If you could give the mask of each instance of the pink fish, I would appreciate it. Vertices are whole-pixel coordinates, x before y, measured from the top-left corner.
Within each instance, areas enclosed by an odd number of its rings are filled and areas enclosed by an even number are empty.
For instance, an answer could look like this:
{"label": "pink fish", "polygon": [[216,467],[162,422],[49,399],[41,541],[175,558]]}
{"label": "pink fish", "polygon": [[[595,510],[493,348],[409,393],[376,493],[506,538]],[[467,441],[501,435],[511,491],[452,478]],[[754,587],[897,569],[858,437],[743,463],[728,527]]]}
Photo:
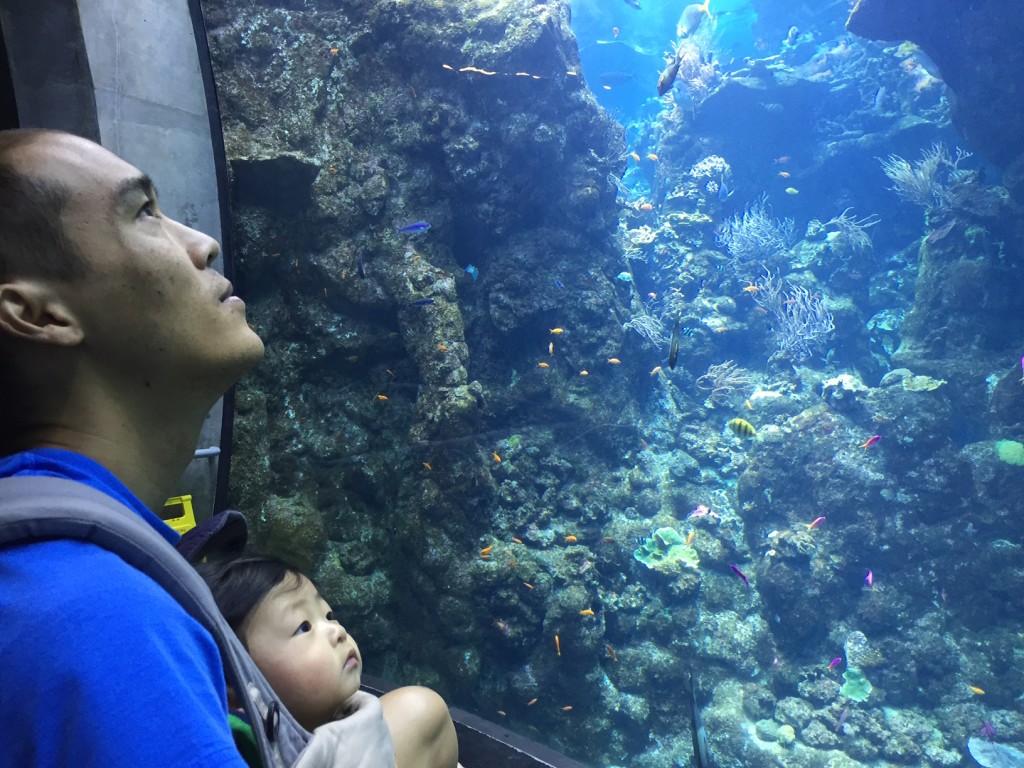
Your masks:
{"label": "pink fish", "polygon": [[807,525],[808,531],[812,530],[823,522],[827,519],[823,516],[819,516],[814,520]]}
{"label": "pink fish", "polygon": [[835,670],[842,662],[842,657],[835,657],[828,665],[828,670],[831,671]]}
{"label": "pink fish", "polygon": [[866,440],[861,446],[864,450],[865,449],[872,447],[878,443],[882,439],[880,435],[873,435]]}
{"label": "pink fish", "polygon": [[1021,359],[1021,363],[1022,375],[1021,382],[1024,383],[1024,355],[1022,355]]}
{"label": "pink fish", "polygon": [[864,579],[864,580],[867,585],[869,589],[873,589],[873,585],[874,581],[873,572],[870,570],[868,570]]}
{"label": "pink fish", "polygon": [[735,564],[729,563],[730,568],[743,582],[747,587],[751,587],[748,579],[741,569]]}

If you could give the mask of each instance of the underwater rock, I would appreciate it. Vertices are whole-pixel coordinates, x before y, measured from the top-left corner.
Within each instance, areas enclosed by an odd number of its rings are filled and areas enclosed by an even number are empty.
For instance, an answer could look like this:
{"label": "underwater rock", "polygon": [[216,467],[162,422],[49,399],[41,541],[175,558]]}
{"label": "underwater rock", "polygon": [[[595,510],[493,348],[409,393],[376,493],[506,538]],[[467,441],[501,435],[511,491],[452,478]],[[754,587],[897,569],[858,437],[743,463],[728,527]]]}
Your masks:
{"label": "underwater rock", "polygon": [[984,768],[1024,768],[1024,752],[1012,746],[997,743],[985,738],[977,736],[972,736],[967,743],[968,750],[973,758]]}
{"label": "underwater rock", "polygon": [[263,207],[276,214],[285,215],[297,212],[312,205],[312,185],[320,170],[319,165],[296,154],[281,153],[275,156],[263,158],[231,158],[230,165],[232,176],[232,194],[236,204]]}
{"label": "underwater rock", "polygon": [[936,63],[942,78],[956,95],[951,101],[954,124],[996,165],[1005,167],[1024,153],[1024,89],[1004,87],[1007,82],[1019,82],[1024,72],[1024,52],[1020,46],[1024,25],[1017,0],[981,0],[968,6],[958,0],[859,0],[850,15],[846,28],[854,34],[877,40],[915,42]]}
{"label": "underwater rock", "polygon": [[824,380],[821,385],[822,389],[822,398],[835,410],[849,411],[857,408],[860,400],[870,389],[854,375],[848,373],[844,373],[833,378]]}

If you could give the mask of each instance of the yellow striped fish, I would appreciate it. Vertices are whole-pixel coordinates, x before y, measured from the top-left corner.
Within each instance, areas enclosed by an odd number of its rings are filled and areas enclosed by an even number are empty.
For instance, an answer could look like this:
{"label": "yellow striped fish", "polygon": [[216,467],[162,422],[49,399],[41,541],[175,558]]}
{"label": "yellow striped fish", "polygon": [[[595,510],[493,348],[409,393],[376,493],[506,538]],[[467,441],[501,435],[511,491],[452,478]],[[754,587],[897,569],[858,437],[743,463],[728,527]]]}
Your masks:
{"label": "yellow striped fish", "polygon": [[749,422],[741,418],[735,418],[727,423],[728,428],[734,433],[742,438],[746,438],[756,436],[757,432],[754,426]]}

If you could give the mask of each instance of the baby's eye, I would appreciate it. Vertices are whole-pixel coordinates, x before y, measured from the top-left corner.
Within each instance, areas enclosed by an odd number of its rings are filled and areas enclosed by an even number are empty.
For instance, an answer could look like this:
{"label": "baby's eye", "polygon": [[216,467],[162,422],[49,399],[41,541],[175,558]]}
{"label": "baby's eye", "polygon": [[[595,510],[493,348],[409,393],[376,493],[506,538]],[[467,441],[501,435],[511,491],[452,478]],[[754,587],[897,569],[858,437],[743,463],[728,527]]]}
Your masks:
{"label": "baby's eye", "polygon": [[327,621],[336,621],[333,611],[328,611],[325,617]]}
{"label": "baby's eye", "polygon": [[312,627],[310,621],[303,621],[295,631],[293,634],[296,635],[303,634],[307,632],[311,631]]}

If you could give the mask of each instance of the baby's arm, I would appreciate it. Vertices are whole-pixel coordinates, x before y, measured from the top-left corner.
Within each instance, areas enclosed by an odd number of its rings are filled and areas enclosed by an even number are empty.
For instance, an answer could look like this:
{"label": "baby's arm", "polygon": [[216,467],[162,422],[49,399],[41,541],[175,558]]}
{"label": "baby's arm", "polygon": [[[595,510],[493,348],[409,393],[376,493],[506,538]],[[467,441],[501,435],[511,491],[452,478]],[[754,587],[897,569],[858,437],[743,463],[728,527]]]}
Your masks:
{"label": "baby's arm", "polygon": [[425,687],[406,686],[380,696],[385,720],[391,732],[395,750],[397,768],[455,768],[458,764],[458,745],[454,726],[444,700],[435,692]]}

